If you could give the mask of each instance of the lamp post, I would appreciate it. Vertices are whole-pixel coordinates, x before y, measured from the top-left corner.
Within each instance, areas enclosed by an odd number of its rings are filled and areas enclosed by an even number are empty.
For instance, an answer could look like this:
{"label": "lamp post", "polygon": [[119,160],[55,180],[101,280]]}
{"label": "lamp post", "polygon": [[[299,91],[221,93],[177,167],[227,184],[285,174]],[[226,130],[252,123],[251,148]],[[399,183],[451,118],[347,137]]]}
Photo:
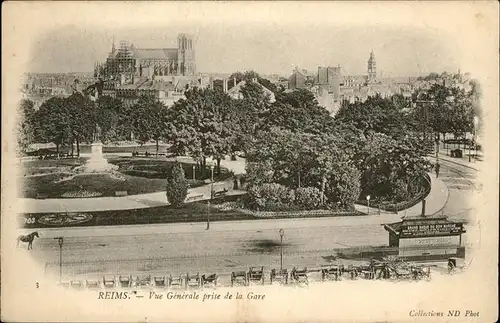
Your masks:
{"label": "lamp post", "polygon": [[197,179],[196,178],[196,173],[195,175],[196,170],[196,166],[194,165],[192,166],[193,172],[193,180]]}
{"label": "lamp post", "polygon": [[206,230],[209,230],[210,226],[210,207],[213,196],[213,174],[214,166],[212,165],[210,165],[211,174],[211,178],[210,195],[210,200],[208,201],[207,216],[207,225]]}
{"label": "lamp post", "polygon": [[280,229],[279,232],[281,240],[280,245],[280,274],[283,270],[283,244],[284,230],[282,229]]}
{"label": "lamp post", "polygon": [[477,158],[477,142],[476,133],[479,120],[477,116],[474,116],[474,129],[473,127],[474,133],[473,135],[474,143],[475,158]]}
{"label": "lamp post", "polygon": [[61,283],[62,279],[62,251],[63,241],[63,237],[55,237],[54,239],[58,240],[59,248],[60,250],[59,257],[60,255],[59,260],[59,283]]}
{"label": "lamp post", "polygon": [[370,195],[368,195],[366,196],[367,204],[367,213],[369,216],[370,200]]}

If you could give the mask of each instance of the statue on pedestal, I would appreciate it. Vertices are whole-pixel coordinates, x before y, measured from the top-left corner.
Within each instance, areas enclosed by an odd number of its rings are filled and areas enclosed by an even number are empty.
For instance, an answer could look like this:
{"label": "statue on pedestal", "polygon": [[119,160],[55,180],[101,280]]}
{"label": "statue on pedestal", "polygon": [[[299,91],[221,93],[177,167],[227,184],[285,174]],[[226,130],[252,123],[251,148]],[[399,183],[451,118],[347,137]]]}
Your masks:
{"label": "statue on pedestal", "polygon": [[100,141],[101,133],[101,129],[99,125],[97,124],[96,123],[95,128],[93,135],[93,143],[99,143]]}

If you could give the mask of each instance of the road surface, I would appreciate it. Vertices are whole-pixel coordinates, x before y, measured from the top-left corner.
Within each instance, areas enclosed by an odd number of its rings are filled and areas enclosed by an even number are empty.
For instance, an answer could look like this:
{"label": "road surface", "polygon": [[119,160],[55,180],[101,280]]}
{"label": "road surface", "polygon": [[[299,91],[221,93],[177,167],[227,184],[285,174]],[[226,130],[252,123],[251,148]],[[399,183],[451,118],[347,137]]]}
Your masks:
{"label": "road surface", "polygon": [[477,171],[442,159],[440,159],[441,168],[439,178],[447,185],[449,192],[449,196],[447,201],[443,210],[443,214],[448,216],[452,219],[469,220],[475,216],[475,208],[472,202],[473,192],[481,189],[480,185],[476,182]]}
{"label": "road surface", "polygon": [[[250,266],[257,265],[267,268],[279,268],[280,260],[280,242],[279,229],[283,227],[285,234],[283,241],[284,267],[290,269],[294,266],[317,266],[328,263],[335,249],[360,246],[388,246],[388,234],[380,224],[399,221],[398,215],[384,215],[306,219],[292,219],[214,222],[210,224],[210,229],[206,231],[206,223],[190,223],[104,227],[69,228],[55,229],[40,229],[41,238],[35,241],[33,251],[27,251],[25,245],[18,249],[19,252],[28,252],[46,268],[47,274],[57,275],[59,271],[59,246],[54,237],[63,236],[64,240],[62,251],[63,259],[63,276],[98,279],[104,274],[172,274],[224,272],[246,269]],[[450,190],[448,200],[443,210],[444,214],[456,219],[466,218],[472,211],[469,197],[475,185],[475,171],[470,169],[443,161],[439,178],[447,184]],[[27,232],[20,229],[20,234]],[[466,237],[462,240],[467,243]]]}
{"label": "road surface", "polygon": [[141,226],[71,228],[38,230],[42,237],[35,241],[33,250],[27,251],[25,246],[20,247],[18,252],[28,252],[51,272],[58,273],[59,259],[59,245],[55,237],[64,236],[63,253],[63,272],[67,275],[89,276],[98,277],[104,273],[115,274],[125,273],[158,272],[181,273],[205,270],[218,272],[245,269],[252,265],[279,266],[280,256],[280,242],[279,229],[283,227],[285,235],[283,241],[284,264],[288,267],[293,265],[314,266],[327,263],[328,256],[332,256],[334,249],[359,246],[384,246],[388,244],[388,236],[381,224],[400,220],[397,215],[373,216],[350,218],[346,217],[291,220],[292,219],[218,222],[211,223],[210,230],[206,230],[206,223],[186,224],[168,224]]}

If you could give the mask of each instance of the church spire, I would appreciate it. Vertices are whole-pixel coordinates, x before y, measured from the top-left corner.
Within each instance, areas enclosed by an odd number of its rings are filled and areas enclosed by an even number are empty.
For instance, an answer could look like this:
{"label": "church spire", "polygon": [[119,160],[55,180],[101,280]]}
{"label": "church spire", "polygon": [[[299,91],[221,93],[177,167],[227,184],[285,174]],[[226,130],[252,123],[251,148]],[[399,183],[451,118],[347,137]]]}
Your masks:
{"label": "church spire", "polygon": [[375,81],[376,77],[376,62],[374,53],[372,48],[368,62],[368,66],[367,70],[368,74],[368,81],[371,82]]}

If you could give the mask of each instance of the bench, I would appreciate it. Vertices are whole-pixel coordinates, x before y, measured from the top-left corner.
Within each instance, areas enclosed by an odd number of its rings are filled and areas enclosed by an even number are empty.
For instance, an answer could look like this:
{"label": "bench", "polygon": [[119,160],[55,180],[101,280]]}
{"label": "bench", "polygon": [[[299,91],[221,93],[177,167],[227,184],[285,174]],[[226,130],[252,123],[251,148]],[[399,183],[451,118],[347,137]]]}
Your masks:
{"label": "bench", "polygon": [[214,198],[222,196],[225,196],[227,194],[228,190],[227,188],[222,189],[224,190],[212,192],[213,199]]}
{"label": "bench", "polygon": [[199,194],[197,195],[190,196],[185,200],[188,201],[192,201],[196,200],[201,199],[203,198],[203,194]]}

